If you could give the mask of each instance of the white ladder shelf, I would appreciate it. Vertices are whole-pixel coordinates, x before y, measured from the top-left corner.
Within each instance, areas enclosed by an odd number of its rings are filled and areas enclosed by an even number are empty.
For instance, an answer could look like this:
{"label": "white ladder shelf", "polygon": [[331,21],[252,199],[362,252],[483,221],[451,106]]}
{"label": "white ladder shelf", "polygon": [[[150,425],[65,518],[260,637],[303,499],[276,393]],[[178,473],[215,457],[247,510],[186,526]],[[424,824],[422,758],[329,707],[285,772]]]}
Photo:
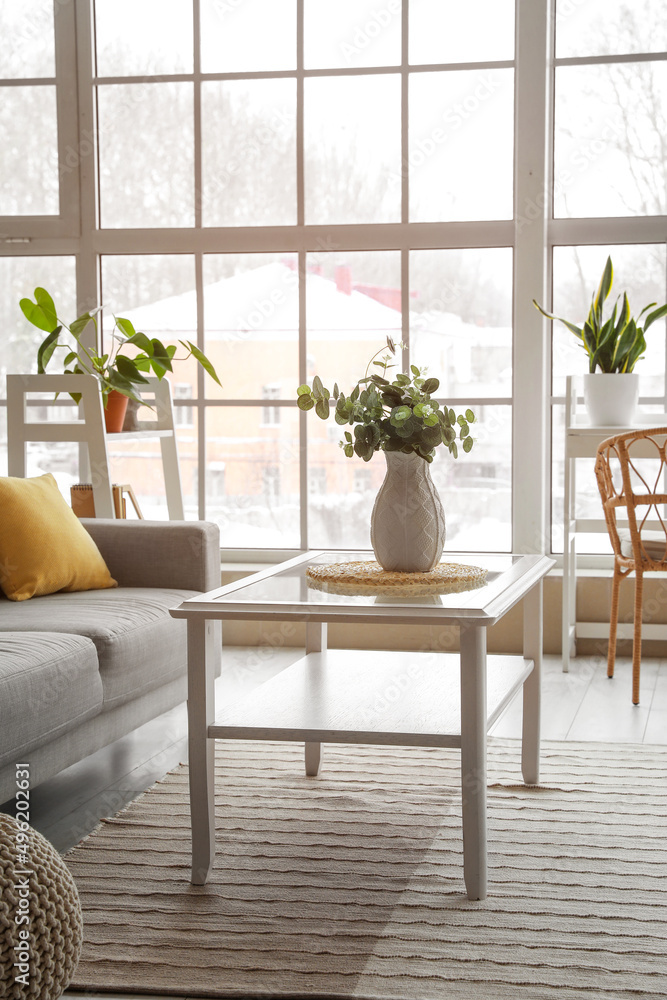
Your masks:
{"label": "white ladder shelf", "polygon": [[[79,442],[86,445],[96,513],[98,517],[115,518],[109,469],[109,443],[122,440],[159,438],[169,519],[184,520],[181,482],[170,385],[166,379],[148,378],[148,385],[140,387],[142,395],[156,410],[158,420],[138,422],[138,430],[108,434],[105,428],[102,398],[98,381],[93,375],[7,375],[8,463],[8,476],[25,478],[27,442],[66,441]],[[81,419],[67,422],[32,422],[28,420],[27,394],[33,393],[73,393],[81,393],[79,412]]]}

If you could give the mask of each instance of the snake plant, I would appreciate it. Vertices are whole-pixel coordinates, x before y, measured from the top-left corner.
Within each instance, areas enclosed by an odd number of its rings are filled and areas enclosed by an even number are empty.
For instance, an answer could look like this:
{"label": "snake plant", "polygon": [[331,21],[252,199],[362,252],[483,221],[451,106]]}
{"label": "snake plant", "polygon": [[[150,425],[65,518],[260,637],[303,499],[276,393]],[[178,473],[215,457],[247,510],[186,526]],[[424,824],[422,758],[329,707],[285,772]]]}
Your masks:
{"label": "snake plant", "polygon": [[[547,318],[561,322],[577,337],[588,356],[590,374],[599,369],[603,373],[631,373],[635,365],[643,356],[646,346],[645,333],[654,322],[667,314],[667,304],[654,309],[655,301],[644,307],[636,318],[632,317],[627,292],[617,298],[610,317],[604,321],[603,314],[604,305],[611,291],[614,276],[612,260],[608,257],[597,291],[593,297],[588,316],[582,327],[547,312],[533,299],[533,304]],[[647,313],[642,323],[642,318]]]}

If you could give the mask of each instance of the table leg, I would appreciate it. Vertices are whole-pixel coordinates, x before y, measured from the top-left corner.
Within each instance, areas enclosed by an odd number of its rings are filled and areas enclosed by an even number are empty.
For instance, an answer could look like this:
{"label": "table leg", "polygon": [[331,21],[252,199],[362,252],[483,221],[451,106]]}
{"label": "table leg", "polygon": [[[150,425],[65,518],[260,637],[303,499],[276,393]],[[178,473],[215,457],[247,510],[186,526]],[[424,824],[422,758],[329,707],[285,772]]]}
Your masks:
{"label": "table leg", "polygon": [[486,899],[487,887],[486,785],[486,629],[478,625],[460,628],[461,716],[461,765],[464,862],[464,877],[469,900]]}
{"label": "table leg", "polygon": [[525,784],[537,784],[539,780],[541,676],[543,636],[543,603],[542,580],[525,595],[523,602],[523,641],[524,657],[533,660],[534,669],[523,684],[522,762],[522,772]]}
{"label": "table leg", "polygon": [[208,622],[198,616],[188,619],[188,728],[190,801],[192,840],[192,860],[191,883],[204,884],[207,880],[213,860],[215,847],[214,755],[216,742],[208,737],[208,728],[214,721],[215,712],[214,697],[214,676],[216,663],[221,654],[221,622]]}
{"label": "table leg", "polygon": [[[325,652],[327,648],[327,623],[313,622],[306,622],[306,638],[305,649],[306,653]],[[317,742],[305,742],[305,772],[307,776],[318,776],[321,759],[321,744]]]}

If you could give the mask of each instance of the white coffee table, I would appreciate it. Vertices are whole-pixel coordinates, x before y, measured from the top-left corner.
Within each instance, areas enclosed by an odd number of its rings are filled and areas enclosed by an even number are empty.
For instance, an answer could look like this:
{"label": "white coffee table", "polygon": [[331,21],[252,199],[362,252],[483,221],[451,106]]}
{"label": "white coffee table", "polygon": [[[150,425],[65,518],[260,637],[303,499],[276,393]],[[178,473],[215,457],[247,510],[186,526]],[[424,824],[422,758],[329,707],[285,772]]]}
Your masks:
{"label": "white coffee table", "polygon": [[[486,809],[486,734],[521,687],[523,692],[522,773],[526,784],[539,782],[540,681],[542,646],[542,580],[555,561],[542,555],[448,555],[445,560],[487,568],[487,582],[478,589],[429,597],[341,596],[311,588],[304,573],[309,564],[373,558],[370,552],[310,552],[211,592],[187,600],[170,614],[187,619],[189,760],[192,833],[192,883],[205,883],[214,858],[214,740],[222,738],[305,742],[305,773],[317,776],[322,742],[461,748],[462,804],[465,884],[469,899],[485,899],[487,888]],[[215,715],[214,676],[221,649],[220,621],[252,620],[306,623],[305,655],[239,702]],[[457,626],[460,632],[460,655],[429,648],[428,640],[419,652],[327,649],[326,633],[329,622],[384,625]],[[523,656],[486,655],[486,630],[523,600]]]}

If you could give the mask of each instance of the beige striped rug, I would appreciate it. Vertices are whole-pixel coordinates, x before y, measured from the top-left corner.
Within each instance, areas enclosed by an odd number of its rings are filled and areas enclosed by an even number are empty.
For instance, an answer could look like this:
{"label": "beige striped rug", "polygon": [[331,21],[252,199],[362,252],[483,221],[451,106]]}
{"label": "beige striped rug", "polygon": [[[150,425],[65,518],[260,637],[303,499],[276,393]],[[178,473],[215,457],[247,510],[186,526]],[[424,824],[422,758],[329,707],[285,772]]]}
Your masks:
{"label": "beige striped rug", "polygon": [[218,751],[216,864],[207,886],[190,886],[187,768],[180,767],[66,856],[81,893],[86,940],[74,987],[99,991],[174,994],[189,997],[363,998],[390,1000],[540,1000],[631,1000],[667,997],[667,747],[558,743],[543,745],[542,785],[528,789],[521,784],[518,741],[489,742],[489,898],[482,902],[468,902],[463,885],[458,753],[450,750],[325,745],[319,778],[305,777],[300,745],[222,742]]}

